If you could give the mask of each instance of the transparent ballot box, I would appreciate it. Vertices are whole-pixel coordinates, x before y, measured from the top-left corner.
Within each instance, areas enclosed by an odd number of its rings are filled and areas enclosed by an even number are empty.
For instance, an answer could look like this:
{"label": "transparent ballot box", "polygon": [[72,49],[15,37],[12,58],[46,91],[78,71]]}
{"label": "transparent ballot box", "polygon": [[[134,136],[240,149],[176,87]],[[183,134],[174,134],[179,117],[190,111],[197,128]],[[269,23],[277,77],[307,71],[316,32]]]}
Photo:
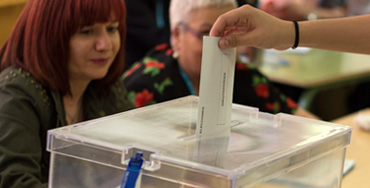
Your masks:
{"label": "transparent ballot box", "polygon": [[341,186],[342,172],[346,148],[350,141],[352,128],[345,126],[281,113],[276,115],[260,112],[255,108],[241,105],[233,104],[231,126],[226,131],[231,131],[229,138],[208,136],[199,140],[195,135],[199,97],[189,96],[178,99],[125,112],[118,114],[48,131],[48,143],[47,148],[51,153],[49,183],[49,187],[57,188],[62,187],[101,187],[108,188],[120,187],[128,162],[139,151],[143,153],[144,162],[141,172],[141,187],[179,188],[190,187],[227,188],[231,187],[286,188],[335,188]]}

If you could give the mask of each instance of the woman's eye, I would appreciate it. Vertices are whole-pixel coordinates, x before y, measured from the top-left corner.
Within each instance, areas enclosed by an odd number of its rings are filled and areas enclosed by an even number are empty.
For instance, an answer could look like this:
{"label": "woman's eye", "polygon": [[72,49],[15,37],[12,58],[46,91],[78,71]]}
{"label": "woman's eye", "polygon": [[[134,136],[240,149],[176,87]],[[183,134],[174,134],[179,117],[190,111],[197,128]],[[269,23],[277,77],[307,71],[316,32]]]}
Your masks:
{"label": "woman's eye", "polygon": [[114,32],[118,31],[118,26],[111,26],[107,28],[107,31],[110,33],[116,33]]}
{"label": "woman's eye", "polygon": [[88,35],[93,33],[93,29],[81,29],[79,33],[81,34]]}

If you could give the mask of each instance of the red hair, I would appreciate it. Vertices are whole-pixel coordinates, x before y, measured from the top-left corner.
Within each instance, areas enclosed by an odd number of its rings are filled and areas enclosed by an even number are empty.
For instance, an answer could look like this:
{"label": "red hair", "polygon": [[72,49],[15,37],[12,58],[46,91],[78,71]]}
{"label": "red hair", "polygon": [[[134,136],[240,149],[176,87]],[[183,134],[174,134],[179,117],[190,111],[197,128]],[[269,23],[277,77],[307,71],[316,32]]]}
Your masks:
{"label": "red hair", "polygon": [[20,67],[28,71],[44,86],[63,95],[70,93],[69,79],[68,74],[69,44],[71,36],[77,32],[79,28],[97,23],[102,23],[110,21],[119,21],[119,28],[121,47],[106,76],[99,80],[94,80],[93,83],[96,88],[106,89],[110,87],[119,80],[124,68],[124,46],[126,35],[126,8],[123,0],[29,0],[17,21],[13,31],[3,46],[0,50],[0,71],[10,66]]}

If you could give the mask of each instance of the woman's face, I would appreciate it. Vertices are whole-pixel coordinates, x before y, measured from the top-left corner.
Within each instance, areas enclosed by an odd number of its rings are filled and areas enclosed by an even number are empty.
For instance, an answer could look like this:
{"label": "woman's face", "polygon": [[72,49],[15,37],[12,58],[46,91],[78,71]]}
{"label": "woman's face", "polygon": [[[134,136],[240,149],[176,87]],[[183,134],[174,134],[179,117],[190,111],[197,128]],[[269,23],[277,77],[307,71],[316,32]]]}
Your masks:
{"label": "woman's face", "polygon": [[108,22],[106,23],[97,23],[93,25],[80,28],[71,38],[69,45],[70,45],[70,50],[68,66],[69,78],[70,80],[89,81],[98,79],[102,79],[106,75],[120,48],[120,35],[118,30],[119,22]]}
{"label": "woman's face", "polygon": [[[174,44],[174,49],[178,54],[178,60],[180,65],[187,75],[191,77],[200,77],[201,64],[202,56],[202,39],[196,36],[192,33],[185,29],[180,30],[177,36],[171,36],[176,38]],[[185,24],[187,24],[188,28],[200,34],[205,33],[209,33],[212,26],[217,19],[220,15],[229,11],[233,9],[233,6],[228,5],[228,6],[217,7],[215,6],[197,9],[189,14],[189,21]],[[174,35],[174,33],[171,34]]]}

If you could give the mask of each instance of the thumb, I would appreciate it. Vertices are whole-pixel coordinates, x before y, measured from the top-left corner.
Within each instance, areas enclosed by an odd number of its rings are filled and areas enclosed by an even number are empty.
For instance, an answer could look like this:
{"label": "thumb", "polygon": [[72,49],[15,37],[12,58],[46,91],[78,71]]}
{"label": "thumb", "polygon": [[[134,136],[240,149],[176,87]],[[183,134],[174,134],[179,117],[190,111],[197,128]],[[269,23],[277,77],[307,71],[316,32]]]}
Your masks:
{"label": "thumb", "polygon": [[236,35],[228,35],[223,37],[219,40],[219,44],[218,42],[220,48],[222,49],[226,48],[230,48],[237,47],[240,43],[237,38]]}

